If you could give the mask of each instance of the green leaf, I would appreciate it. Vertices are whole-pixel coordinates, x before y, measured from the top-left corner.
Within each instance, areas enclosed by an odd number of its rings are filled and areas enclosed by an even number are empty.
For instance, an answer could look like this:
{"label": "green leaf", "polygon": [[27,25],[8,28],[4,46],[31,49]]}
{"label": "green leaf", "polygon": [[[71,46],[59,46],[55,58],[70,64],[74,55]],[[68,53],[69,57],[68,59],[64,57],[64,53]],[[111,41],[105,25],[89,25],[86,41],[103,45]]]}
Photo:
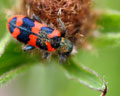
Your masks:
{"label": "green leaf", "polygon": [[118,11],[114,11],[110,10],[112,11],[108,10],[110,11],[103,11],[100,16],[100,17],[97,22],[98,26],[98,31],[93,32],[93,38],[89,39],[89,40],[94,47],[99,48],[111,47],[120,46],[120,12]]}
{"label": "green leaf", "polygon": [[115,32],[114,33],[120,32],[120,11],[116,11],[108,10],[110,11],[106,10],[108,11],[102,11],[102,12],[98,21],[99,28],[100,32],[105,33]]}
{"label": "green leaf", "polygon": [[[1,42],[0,51],[2,54],[0,58],[0,86],[4,83],[6,82],[17,74],[21,72],[32,64],[34,64],[41,61],[41,59],[36,59],[36,58],[40,57],[36,55],[34,59],[34,54],[33,57],[29,55],[31,54],[27,53],[24,53],[21,49],[20,45],[16,43],[14,43],[16,42],[12,40],[11,42],[9,36],[10,35],[6,35],[4,39],[3,37],[3,41],[2,39]],[[9,41],[10,41],[6,48],[5,47],[8,42]],[[4,48],[5,50],[3,54],[3,52]]]}
{"label": "green leaf", "polygon": [[[33,53],[34,54],[30,55],[32,53],[26,53],[22,51],[20,45],[14,41],[10,41],[4,53],[0,58],[0,85],[4,84],[6,82],[17,75],[18,73],[22,72],[26,69],[27,69],[31,66],[35,64],[41,63],[41,60],[39,54]],[[64,69],[67,76],[68,77],[74,80],[76,80],[85,85],[95,90],[101,91],[103,92],[106,87],[105,86],[103,80],[101,80],[101,78],[92,71],[87,70],[89,69],[84,68],[81,66],[80,66],[74,62],[73,61],[71,57],[68,61],[69,62],[66,62],[61,65]],[[57,60],[53,57],[54,58],[50,61],[52,62],[45,62],[49,64],[53,62],[57,64],[59,63],[55,61]],[[3,40],[4,42],[4,39]]]}
{"label": "green leaf", "polygon": [[[72,58],[70,59],[68,59],[70,60],[62,64],[62,66],[64,70],[66,75],[69,79],[76,80],[81,83],[87,86],[88,87],[98,91],[100,91],[104,93],[107,89],[107,87],[105,81],[95,72],[94,71],[82,66],[77,63],[76,64]],[[105,94],[102,96],[105,96],[106,92]]]}
{"label": "green leaf", "polygon": [[28,69],[30,66],[26,65],[22,65],[24,66],[21,66],[17,68],[10,70],[6,71],[5,73],[0,76],[0,86],[1,86],[8,81],[13,78],[18,74]]}
{"label": "green leaf", "polygon": [[7,33],[6,35],[0,42],[0,57],[4,52],[5,48],[10,39],[10,37]]}
{"label": "green leaf", "polygon": [[98,37],[95,37],[91,39],[91,44],[96,48],[100,48],[111,47],[115,47],[120,46],[120,33],[104,33],[106,34],[102,34]]}

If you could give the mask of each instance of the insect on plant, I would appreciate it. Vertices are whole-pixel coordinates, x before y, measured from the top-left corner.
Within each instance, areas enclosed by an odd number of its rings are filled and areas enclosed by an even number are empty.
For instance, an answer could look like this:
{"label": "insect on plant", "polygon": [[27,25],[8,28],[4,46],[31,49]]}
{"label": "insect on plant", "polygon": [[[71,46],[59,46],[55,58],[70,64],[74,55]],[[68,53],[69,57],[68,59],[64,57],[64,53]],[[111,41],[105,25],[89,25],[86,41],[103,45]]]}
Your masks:
{"label": "insect on plant", "polygon": [[66,60],[66,59],[70,54],[72,52],[73,46],[71,42],[67,39],[65,38],[66,30],[66,29],[60,17],[61,13],[61,7],[58,12],[58,13],[57,17],[59,22],[62,27],[63,31],[61,33],[59,30],[48,27],[46,25],[42,24],[41,20],[34,14],[33,13],[32,19],[23,15],[19,15],[13,16],[8,19],[8,25],[7,23],[8,29],[14,38],[21,42],[25,43],[24,51],[32,50],[32,49],[36,48],[36,47],[41,49],[45,51],[44,52],[43,59],[45,59],[49,56],[51,52],[56,51],[59,55],[60,59],[60,63],[61,63]]}

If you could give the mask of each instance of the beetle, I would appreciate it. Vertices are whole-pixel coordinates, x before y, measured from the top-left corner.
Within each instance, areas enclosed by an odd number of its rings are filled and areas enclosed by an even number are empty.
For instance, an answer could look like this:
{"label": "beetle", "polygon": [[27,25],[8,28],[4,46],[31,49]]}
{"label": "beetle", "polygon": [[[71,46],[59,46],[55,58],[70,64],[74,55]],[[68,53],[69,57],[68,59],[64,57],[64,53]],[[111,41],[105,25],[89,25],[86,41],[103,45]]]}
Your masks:
{"label": "beetle", "polygon": [[53,29],[41,23],[41,20],[34,14],[33,13],[33,17],[31,20],[30,18],[23,15],[19,15],[13,16],[8,19],[8,23],[7,26],[9,31],[15,39],[16,39],[21,42],[25,43],[26,45],[24,49],[24,51],[26,51],[34,49],[36,47],[41,49],[45,51],[44,52],[43,58],[45,59],[49,56],[51,52],[56,51],[58,52],[60,58],[60,62],[61,62],[65,61],[68,56],[69,56],[72,51],[73,47],[73,45],[69,40],[65,38],[66,28],[65,28],[63,23],[59,15],[61,14],[61,10],[59,10],[58,13],[58,20],[61,25],[63,29],[63,30],[61,33],[59,30],[55,29]]}

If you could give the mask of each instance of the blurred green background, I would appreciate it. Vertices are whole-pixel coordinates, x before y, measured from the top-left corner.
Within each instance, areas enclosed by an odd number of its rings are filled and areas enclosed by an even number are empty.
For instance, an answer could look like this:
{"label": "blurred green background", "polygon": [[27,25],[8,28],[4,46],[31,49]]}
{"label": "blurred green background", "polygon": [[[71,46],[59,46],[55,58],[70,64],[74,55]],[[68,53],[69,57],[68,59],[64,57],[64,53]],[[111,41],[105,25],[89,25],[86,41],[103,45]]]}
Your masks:
{"label": "blurred green background", "polygon": [[[59,65],[54,64],[46,65],[40,65],[38,64],[23,74],[19,75],[16,79],[11,81],[1,88],[0,89],[0,96],[99,96],[101,92],[97,92],[88,88],[85,86],[73,80],[68,80],[61,69],[60,70]],[[108,83],[108,92],[107,96],[119,96],[119,91],[120,85],[119,80],[120,82],[120,74],[119,76],[120,70],[120,46],[115,47],[111,46],[113,47],[100,48],[91,52],[87,51],[82,49],[80,53],[81,54],[80,57],[76,57],[79,61],[82,64],[94,70],[102,76]],[[6,20],[7,16],[4,13],[6,8],[10,9],[15,2],[15,0],[0,0],[0,39],[3,37],[6,31]],[[94,0],[93,3],[94,4],[96,9],[107,9],[120,10],[120,5],[119,7],[120,1],[120,0]]]}

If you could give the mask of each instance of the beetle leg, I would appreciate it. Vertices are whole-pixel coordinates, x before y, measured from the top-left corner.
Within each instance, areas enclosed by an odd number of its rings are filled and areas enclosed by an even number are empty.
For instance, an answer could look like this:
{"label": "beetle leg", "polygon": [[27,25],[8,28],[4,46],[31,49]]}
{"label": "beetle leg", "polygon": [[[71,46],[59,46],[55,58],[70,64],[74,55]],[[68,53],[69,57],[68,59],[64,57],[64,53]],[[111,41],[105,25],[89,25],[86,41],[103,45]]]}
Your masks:
{"label": "beetle leg", "polygon": [[41,58],[46,59],[47,59],[47,57],[51,54],[48,52],[44,52],[43,57]]}
{"label": "beetle leg", "polygon": [[34,14],[33,15],[33,20],[35,20],[41,23],[42,23],[40,19]]}
{"label": "beetle leg", "polygon": [[61,33],[62,35],[62,37],[64,37],[66,33],[66,29],[64,24],[60,17],[61,13],[61,8],[60,8],[57,15],[58,16],[58,20],[63,30]]}
{"label": "beetle leg", "polygon": [[36,47],[29,45],[27,46],[22,50],[27,51],[34,49]]}
{"label": "beetle leg", "polygon": [[66,56],[62,54],[59,54],[59,59],[60,57],[59,64],[61,64],[66,61]]}

